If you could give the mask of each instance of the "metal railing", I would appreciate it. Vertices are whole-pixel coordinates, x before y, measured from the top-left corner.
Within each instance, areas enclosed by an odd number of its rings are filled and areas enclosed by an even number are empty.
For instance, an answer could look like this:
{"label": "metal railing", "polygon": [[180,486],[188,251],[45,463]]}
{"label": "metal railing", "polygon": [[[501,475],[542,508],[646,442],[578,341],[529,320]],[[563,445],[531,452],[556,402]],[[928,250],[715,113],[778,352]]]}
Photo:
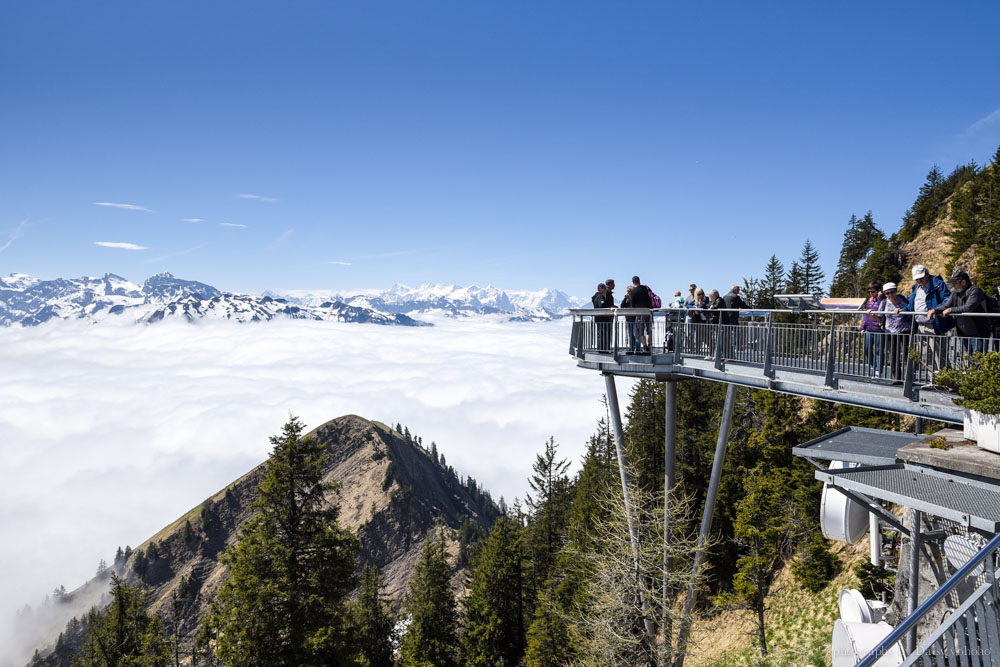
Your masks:
{"label": "metal railing", "polygon": [[[904,660],[903,667],[919,664],[925,667],[937,666],[1000,665],[1000,617],[997,612],[1000,595],[996,578],[996,556],[1000,547],[1000,535],[996,535],[982,550],[966,563],[943,585],[935,591],[911,614],[875,647],[857,663],[855,667],[868,667],[874,664],[921,621],[924,616],[958,586],[970,577],[981,584]],[[976,568],[982,568],[982,574],[975,574]]]}
{"label": "metal railing", "polygon": [[[763,367],[766,375],[783,368],[822,374],[831,386],[837,378],[876,379],[903,385],[908,396],[910,387],[933,384],[936,371],[949,367],[961,367],[971,352],[1000,349],[1000,340],[991,337],[977,338],[919,333],[915,325],[908,332],[862,331],[859,326],[863,311],[816,311],[758,310],[754,311],[686,309],[574,309],[571,353],[582,359],[587,353],[610,354],[623,363],[636,360],[625,355],[674,355],[674,363],[681,363],[684,358],[712,359],[719,365],[731,361]],[[707,318],[724,319],[723,313],[737,315],[738,324],[708,323]],[[996,318],[1000,316],[976,313],[960,315],[966,317]],[[782,316],[810,320],[806,322],[780,322]],[[906,312],[899,315],[912,318],[927,314]],[[661,357],[656,363],[671,363]]]}

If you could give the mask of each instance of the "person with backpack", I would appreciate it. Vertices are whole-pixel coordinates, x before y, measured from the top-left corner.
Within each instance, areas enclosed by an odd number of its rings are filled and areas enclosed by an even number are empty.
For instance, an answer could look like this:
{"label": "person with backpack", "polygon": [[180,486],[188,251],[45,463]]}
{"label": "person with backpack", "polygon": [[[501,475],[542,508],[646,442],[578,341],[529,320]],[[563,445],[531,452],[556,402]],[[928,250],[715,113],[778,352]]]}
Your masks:
{"label": "person with backpack", "polygon": [[923,337],[926,344],[921,346],[924,352],[921,362],[931,371],[936,371],[943,367],[946,351],[945,342],[931,337],[946,335],[955,325],[954,319],[940,316],[930,316],[930,311],[949,300],[950,293],[942,276],[931,276],[926,266],[918,264],[912,268],[911,275],[916,282],[912,287],[909,300],[915,315],[914,320],[917,334]]}
{"label": "person with backpack", "polygon": [[[596,332],[596,345],[598,350],[603,351],[608,351],[613,317],[609,315],[594,316]],[[597,291],[592,297],[592,302],[594,309],[610,309],[616,307],[606,283],[599,283],[597,287]]]}
{"label": "person with backpack", "polygon": [[[634,336],[630,336],[630,346],[632,351],[648,353],[650,349],[650,331],[651,315],[636,315],[633,322]],[[631,287],[626,298],[628,305],[623,300],[623,307],[646,309],[653,309],[653,293],[648,287],[642,284],[638,276],[633,276]]]}

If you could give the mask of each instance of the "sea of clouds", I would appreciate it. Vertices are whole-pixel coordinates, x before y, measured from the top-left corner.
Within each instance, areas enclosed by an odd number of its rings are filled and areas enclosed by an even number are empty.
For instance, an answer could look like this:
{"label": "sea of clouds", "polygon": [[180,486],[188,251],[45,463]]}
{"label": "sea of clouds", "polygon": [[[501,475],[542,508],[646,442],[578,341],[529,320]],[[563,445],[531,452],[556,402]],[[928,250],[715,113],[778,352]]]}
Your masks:
{"label": "sea of clouds", "polygon": [[[351,413],[393,424],[402,422],[428,446],[432,440],[460,474],[473,476],[498,498],[523,497],[534,457],[549,436],[555,437],[563,456],[577,463],[604,410],[600,401],[605,386],[598,374],[578,369],[568,353],[570,321],[515,323],[475,320],[439,320],[434,327],[422,328],[280,320],[257,324],[163,322],[146,326],[58,321],[35,328],[0,328],[0,539],[0,620],[27,603],[35,606],[59,584],[72,590],[94,575],[100,558],[112,562],[116,546],[137,545],[268,456],[268,436],[278,432],[291,413],[311,428],[335,417]],[[618,392],[624,401],[629,387],[621,385]],[[0,646],[4,643],[4,623],[0,623]]]}

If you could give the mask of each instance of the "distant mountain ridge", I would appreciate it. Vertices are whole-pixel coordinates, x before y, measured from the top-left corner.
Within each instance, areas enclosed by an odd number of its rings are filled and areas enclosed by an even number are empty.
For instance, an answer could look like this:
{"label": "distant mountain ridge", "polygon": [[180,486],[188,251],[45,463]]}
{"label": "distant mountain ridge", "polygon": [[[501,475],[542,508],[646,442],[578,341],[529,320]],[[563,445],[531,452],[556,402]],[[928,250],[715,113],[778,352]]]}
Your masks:
{"label": "distant mountain ridge", "polygon": [[269,291],[264,294],[283,297],[294,303],[306,306],[313,305],[325,299],[338,299],[350,305],[386,313],[415,315],[424,314],[439,314],[450,317],[462,317],[474,315],[497,315],[512,321],[531,321],[555,319],[566,316],[569,308],[581,306],[583,302],[556,289],[548,288],[535,291],[521,291],[505,290],[491,286],[484,287],[426,283],[417,287],[396,284],[386,291],[351,295],[286,291]]}
{"label": "distant mountain ridge", "polygon": [[490,286],[485,287],[427,284],[414,288],[398,284],[382,292],[347,295],[324,293],[267,291],[261,296],[225,293],[206,283],[178,278],[169,273],[161,273],[149,278],[141,285],[111,273],[98,277],[64,278],[44,280],[20,273],[0,278],[0,325],[35,326],[54,319],[81,319],[98,322],[111,318],[124,318],[151,324],[165,319],[180,318],[193,322],[208,318],[250,322],[268,321],[278,318],[347,322],[363,322],[389,325],[420,326],[428,324],[415,319],[414,315],[442,315],[448,317],[493,316],[512,321],[539,321],[564,317],[568,309],[582,303],[558,290],[506,291]]}

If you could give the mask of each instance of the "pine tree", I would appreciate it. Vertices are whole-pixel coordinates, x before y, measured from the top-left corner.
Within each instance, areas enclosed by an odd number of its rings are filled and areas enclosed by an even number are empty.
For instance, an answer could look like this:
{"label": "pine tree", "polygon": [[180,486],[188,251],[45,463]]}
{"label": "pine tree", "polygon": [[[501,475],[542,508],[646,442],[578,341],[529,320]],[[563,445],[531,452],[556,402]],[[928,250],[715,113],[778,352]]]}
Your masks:
{"label": "pine tree", "polygon": [[451,588],[443,532],[436,539],[428,538],[416,567],[405,605],[412,619],[403,638],[400,656],[403,667],[456,667],[457,625],[457,615],[455,597]]}
{"label": "pine tree", "polygon": [[803,275],[802,268],[798,261],[793,261],[791,267],[786,274],[784,288],[784,292],[788,294],[802,294],[806,293],[806,286]]}
{"label": "pine tree", "polygon": [[836,270],[830,290],[831,296],[855,298],[862,295],[863,287],[860,276],[861,267],[872,252],[877,242],[884,239],[884,235],[875,225],[871,211],[860,220],[853,214],[849,220]]}
{"label": "pine tree", "polygon": [[271,437],[272,451],[258,487],[259,495],[253,506],[259,513],[245,524],[236,543],[227,549],[221,561],[229,567],[229,576],[220,590],[209,622],[218,633],[217,654],[224,662],[234,664],[299,665],[354,665],[357,652],[345,602],[355,583],[354,562],[358,542],[352,533],[337,523],[339,508],[326,498],[336,487],[322,481],[324,446],[311,439],[302,439],[303,424],[293,416],[279,435]]}
{"label": "pine tree", "polygon": [[998,147],[991,166],[984,173],[983,179],[981,223],[977,232],[977,239],[979,246],[979,257],[976,267],[979,285],[991,296],[995,296],[997,287],[1000,286],[1000,147]]}
{"label": "pine tree", "polygon": [[739,545],[743,554],[737,562],[737,573],[733,581],[733,587],[736,598],[754,613],[758,632],[758,640],[762,657],[767,657],[767,646],[765,628],[766,599],[781,561],[781,546],[785,531],[782,503],[784,484],[780,478],[762,466],[752,471],[745,481],[745,495],[737,507],[734,539]]}
{"label": "pine tree", "polygon": [[465,619],[463,641],[464,664],[470,667],[513,667],[518,664],[524,652],[524,627],[522,598],[519,592],[522,588],[522,557],[520,527],[513,521],[502,516],[494,526],[483,547],[469,584],[469,594],[464,603]]}
{"label": "pine tree", "polygon": [[160,621],[146,611],[148,596],[142,589],[128,584],[112,572],[111,579],[112,603],[102,611],[92,610],[88,617],[89,629],[78,656],[73,660],[73,664],[82,667],[105,667],[109,665],[147,665],[151,667],[165,667],[170,662],[170,651]]}
{"label": "pine tree", "polygon": [[368,564],[364,569],[360,591],[355,607],[356,619],[355,621],[360,639],[363,664],[367,667],[392,667],[394,663],[394,648],[396,639],[393,619],[382,593],[383,584],[374,565]]}
{"label": "pine tree", "polygon": [[548,577],[561,544],[561,540],[567,526],[571,496],[570,482],[566,474],[569,464],[567,460],[558,458],[558,446],[552,437],[545,444],[544,451],[536,456],[529,482],[531,492],[525,497],[529,511],[528,548],[531,555],[531,575],[529,599],[533,603],[535,597]]}
{"label": "pine tree", "polygon": [[801,273],[801,284],[805,293],[812,294],[823,294],[824,292],[822,285],[825,276],[819,264],[819,254],[807,238],[803,247],[798,263]]}
{"label": "pine tree", "polygon": [[761,297],[758,303],[758,307],[768,309],[777,309],[779,305],[774,295],[783,293],[785,286],[785,272],[783,264],[779,261],[776,255],[772,255],[766,267],[761,287]]}

